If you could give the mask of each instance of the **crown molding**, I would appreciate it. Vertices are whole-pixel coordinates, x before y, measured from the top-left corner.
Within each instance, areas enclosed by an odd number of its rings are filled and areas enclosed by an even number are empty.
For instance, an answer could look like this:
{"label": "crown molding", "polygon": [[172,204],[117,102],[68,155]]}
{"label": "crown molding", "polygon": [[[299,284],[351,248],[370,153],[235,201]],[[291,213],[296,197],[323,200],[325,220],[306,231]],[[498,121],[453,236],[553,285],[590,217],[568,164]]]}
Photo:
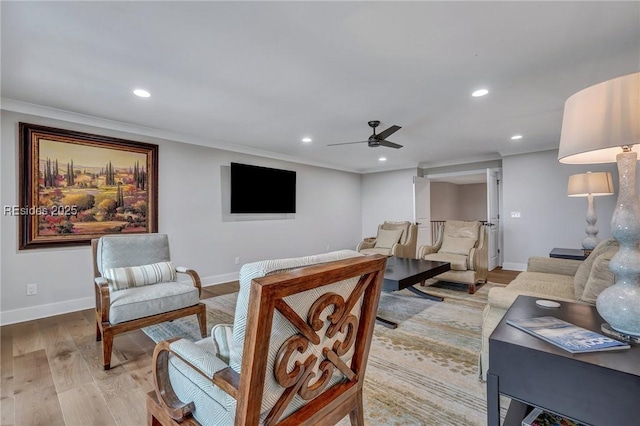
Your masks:
{"label": "crown molding", "polygon": [[156,129],[113,120],[106,119],[88,115],[5,98],[0,98],[0,108],[4,110],[46,118],[111,130],[119,131],[147,137],[151,137],[171,141],[209,147],[223,150],[312,166],[359,174],[362,174],[361,170],[305,159],[293,156],[230,143],[218,140],[206,139],[180,133]]}

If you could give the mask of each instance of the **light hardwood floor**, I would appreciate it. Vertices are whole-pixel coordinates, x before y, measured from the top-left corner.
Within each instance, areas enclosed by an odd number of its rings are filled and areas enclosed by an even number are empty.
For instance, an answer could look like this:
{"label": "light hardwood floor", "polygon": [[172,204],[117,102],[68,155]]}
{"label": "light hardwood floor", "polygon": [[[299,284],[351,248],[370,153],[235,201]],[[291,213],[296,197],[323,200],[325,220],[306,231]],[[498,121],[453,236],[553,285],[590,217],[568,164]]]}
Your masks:
{"label": "light hardwood floor", "polygon": [[[2,426],[62,425],[75,426],[104,425],[118,425],[127,426],[146,425],[145,408],[145,394],[153,389],[151,373],[151,359],[155,343],[139,330],[115,336],[111,370],[105,372],[102,368],[100,342],[95,341],[94,311],[90,309],[82,311],[6,326],[0,327],[0,413]],[[203,299],[237,291],[237,282],[203,288]],[[500,270],[490,271],[489,281],[500,283],[509,283],[519,272]]]}

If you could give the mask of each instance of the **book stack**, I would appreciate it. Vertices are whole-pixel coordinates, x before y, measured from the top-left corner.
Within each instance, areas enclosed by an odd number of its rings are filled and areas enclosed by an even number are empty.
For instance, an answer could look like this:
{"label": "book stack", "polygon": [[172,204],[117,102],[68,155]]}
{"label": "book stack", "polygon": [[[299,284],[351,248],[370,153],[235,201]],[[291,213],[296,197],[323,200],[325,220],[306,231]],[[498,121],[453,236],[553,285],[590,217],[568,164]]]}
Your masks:
{"label": "book stack", "polygon": [[586,426],[586,425],[558,415],[545,411],[539,408],[534,408],[522,422],[522,426]]}

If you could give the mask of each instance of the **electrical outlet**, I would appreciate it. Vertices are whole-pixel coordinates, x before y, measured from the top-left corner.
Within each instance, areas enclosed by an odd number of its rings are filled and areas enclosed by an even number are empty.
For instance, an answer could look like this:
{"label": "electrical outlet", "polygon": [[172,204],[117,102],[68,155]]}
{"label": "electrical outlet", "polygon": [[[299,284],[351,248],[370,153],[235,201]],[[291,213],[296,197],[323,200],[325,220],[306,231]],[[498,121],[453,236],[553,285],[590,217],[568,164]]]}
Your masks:
{"label": "electrical outlet", "polygon": [[521,218],[521,212],[517,211],[512,211],[511,214],[511,218]]}
{"label": "electrical outlet", "polygon": [[235,260],[235,264],[238,265],[240,264],[240,257],[236,257]]}
{"label": "electrical outlet", "polygon": [[26,292],[27,296],[32,296],[37,294],[37,284],[28,284],[26,288]]}

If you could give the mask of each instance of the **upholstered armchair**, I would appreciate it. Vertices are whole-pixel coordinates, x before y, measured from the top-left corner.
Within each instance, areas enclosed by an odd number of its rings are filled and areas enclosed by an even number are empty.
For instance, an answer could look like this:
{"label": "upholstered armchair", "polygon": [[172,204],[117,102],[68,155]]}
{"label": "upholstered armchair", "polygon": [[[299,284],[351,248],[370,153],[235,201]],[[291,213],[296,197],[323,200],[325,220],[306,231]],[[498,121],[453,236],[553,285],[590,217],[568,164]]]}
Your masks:
{"label": "upholstered armchair", "polygon": [[[96,341],[102,341],[103,363],[105,371],[110,368],[113,339],[115,335],[166,321],[172,320],[189,315],[197,314],[201,335],[206,337],[206,306],[200,302],[201,283],[199,276],[194,270],[183,267],[173,267],[170,257],[168,236],[163,234],[137,234],[133,235],[106,236],[92,240],[92,247],[94,274],[96,333]],[[192,284],[178,282],[178,273],[190,276]]]}
{"label": "upholstered armchair", "polygon": [[418,226],[407,221],[399,222],[395,222],[385,221],[383,224],[379,225],[376,237],[366,238],[358,244],[356,251],[365,254],[382,254],[388,256],[392,256],[406,258],[416,258],[417,236]]}
{"label": "upholstered armchair", "polygon": [[239,278],[240,286],[233,325],[215,325],[211,337],[195,342],[184,339],[173,339],[159,343],[155,348],[153,362],[155,389],[147,395],[148,424],[174,425],[178,424],[223,425],[332,425],[349,414],[352,424],[364,425],[362,391],[365,372],[386,261],[384,255],[364,256],[350,249],[315,256],[257,262],[242,266]]}
{"label": "upholstered armchair", "polygon": [[418,259],[449,262],[451,266],[450,270],[436,277],[437,279],[467,284],[469,293],[475,293],[477,283],[482,283],[486,282],[488,271],[488,259],[487,234],[486,227],[478,221],[464,221],[450,220],[445,222],[444,228],[434,246],[426,245],[421,246],[418,251]]}

